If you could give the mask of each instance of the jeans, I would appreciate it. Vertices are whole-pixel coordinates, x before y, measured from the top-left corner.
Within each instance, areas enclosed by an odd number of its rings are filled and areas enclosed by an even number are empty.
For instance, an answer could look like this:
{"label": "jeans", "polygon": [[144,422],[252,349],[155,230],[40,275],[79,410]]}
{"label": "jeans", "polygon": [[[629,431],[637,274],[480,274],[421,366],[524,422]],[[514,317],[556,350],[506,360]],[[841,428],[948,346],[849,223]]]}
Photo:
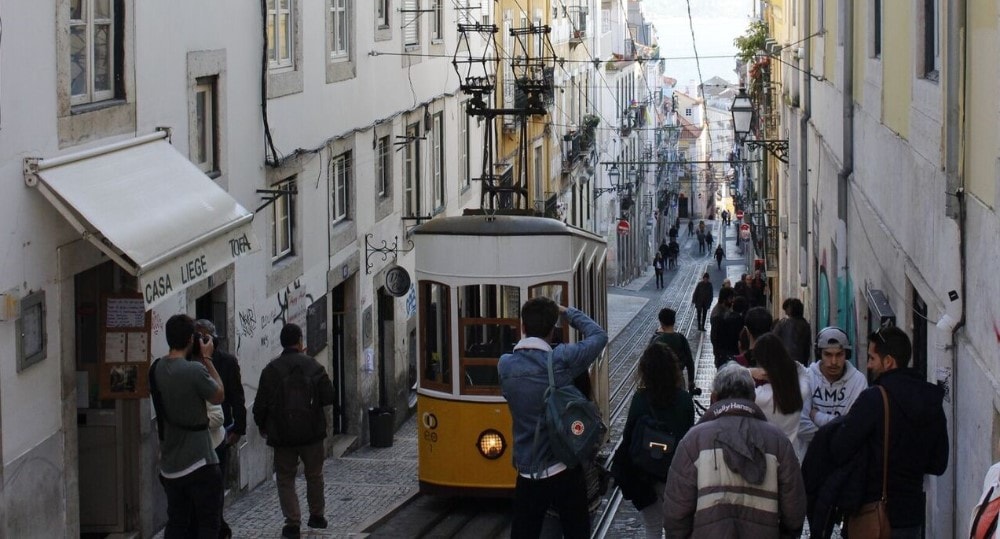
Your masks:
{"label": "jeans", "polygon": [[164,534],[164,539],[178,539],[192,537],[189,528],[194,521],[197,525],[195,537],[202,539],[218,539],[223,501],[223,491],[219,465],[209,463],[182,477],[171,479],[160,476],[160,481],[164,488],[167,499],[167,515],[168,519]]}
{"label": "jeans", "polygon": [[295,487],[295,480],[299,459],[303,462],[307,499],[310,515],[325,516],[324,481],[323,471],[324,455],[323,440],[309,445],[292,447],[274,447],[274,465],[279,503],[287,524],[301,524],[300,506]]}
{"label": "jeans", "polygon": [[663,271],[664,270],[660,269],[659,270],[655,270],[656,286],[658,288],[662,288],[663,286]]}
{"label": "jeans", "polygon": [[551,505],[558,511],[564,538],[590,538],[590,516],[588,510],[587,490],[582,467],[577,466],[547,478],[536,480],[517,475],[513,505],[514,513],[511,528],[511,538],[521,539],[539,537],[546,512]]}
{"label": "jeans", "polygon": [[705,326],[705,323],[708,311],[708,307],[696,306],[697,314],[697,321],[699,330],[704,330]]}

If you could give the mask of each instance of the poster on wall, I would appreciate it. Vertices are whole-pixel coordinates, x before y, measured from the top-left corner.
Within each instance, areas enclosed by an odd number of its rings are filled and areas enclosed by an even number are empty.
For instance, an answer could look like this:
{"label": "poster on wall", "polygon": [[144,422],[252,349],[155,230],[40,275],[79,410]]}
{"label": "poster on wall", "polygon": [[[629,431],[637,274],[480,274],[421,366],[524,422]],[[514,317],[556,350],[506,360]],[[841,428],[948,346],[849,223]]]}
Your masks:
{"label": "poster on wall", "polygon": [[107,295],[102,297],[100,313],[101,321],[100,340],[99,399],[135,399],[149,397],[148,374],[150,351],[150,314],[145,309],[145,305],[142,295],[137,292]]}

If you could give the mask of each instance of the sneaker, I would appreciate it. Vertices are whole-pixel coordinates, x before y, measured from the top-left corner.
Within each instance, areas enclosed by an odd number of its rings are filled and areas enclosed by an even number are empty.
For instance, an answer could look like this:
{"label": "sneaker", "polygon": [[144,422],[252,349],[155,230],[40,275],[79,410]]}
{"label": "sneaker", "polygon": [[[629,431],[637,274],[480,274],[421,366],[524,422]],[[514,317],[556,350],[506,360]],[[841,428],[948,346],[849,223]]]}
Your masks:
{"label": "sneaker", "polygon": [[285,524],[282,529],[282,533],[281,537],[285,539],[298,539],[300,535],[299,525],[295,524]]}
{"label": "sneaker", "polygon": [[328,524],[327,520],[322,516],[315,515],[311,515],[307,522],[307,526],[311,528],[318,529],[323,529],[327,528]]}

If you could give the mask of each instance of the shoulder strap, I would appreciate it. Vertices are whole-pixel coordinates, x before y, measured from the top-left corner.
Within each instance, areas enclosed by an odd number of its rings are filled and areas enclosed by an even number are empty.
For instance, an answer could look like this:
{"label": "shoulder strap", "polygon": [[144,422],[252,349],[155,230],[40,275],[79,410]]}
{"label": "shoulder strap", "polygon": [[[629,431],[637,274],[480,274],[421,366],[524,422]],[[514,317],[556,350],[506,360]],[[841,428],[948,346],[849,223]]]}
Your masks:
{"label": "shoulder strap", "polygon": [[880,385],[878,387],[882,396],[884,412],[884,425],[883,448],[883,467],[882,490],[882,495],[881,499],[883,502],[887,501],[887,478],[888,460],[889,438],[890,419],[889,408],[889,403],[887,393],[884,387]]}
{"label": "shoulder strap", "polygon": [[542,412],[538,417],[536,424],[532,447],[531,455],[535,455],[540,434],[540,426],[545,415],[545,411],[547,404],[547,398],[554,389],[555,388],[552,361],[553,353],[551,349],[547,354],[546,362],[548,370],[549,384],[548,388],[544,394]]}

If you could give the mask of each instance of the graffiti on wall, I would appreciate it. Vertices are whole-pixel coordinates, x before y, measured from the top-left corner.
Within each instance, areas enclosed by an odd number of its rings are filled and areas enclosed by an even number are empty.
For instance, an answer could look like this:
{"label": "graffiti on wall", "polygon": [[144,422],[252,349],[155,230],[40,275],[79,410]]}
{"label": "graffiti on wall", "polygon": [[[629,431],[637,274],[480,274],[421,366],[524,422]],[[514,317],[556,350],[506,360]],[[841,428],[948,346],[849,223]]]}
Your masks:
{"label": "graffiti on wall", "polygon": [[[828,255],[825,249],[821,252],[817,267],[818,275],[817,279],[816,314],[816,329],[834,325],[844,330],[850,338],[857,339],[857,323],[856,300],[854,291],[853,280],[848,272],[833,272],[833,279],[831,283],[831,270],[828,266]],[[836,295],[832,296],[834,286],[836,286]],[[836,311],[834,311],[833,299],[835,299]]]}

